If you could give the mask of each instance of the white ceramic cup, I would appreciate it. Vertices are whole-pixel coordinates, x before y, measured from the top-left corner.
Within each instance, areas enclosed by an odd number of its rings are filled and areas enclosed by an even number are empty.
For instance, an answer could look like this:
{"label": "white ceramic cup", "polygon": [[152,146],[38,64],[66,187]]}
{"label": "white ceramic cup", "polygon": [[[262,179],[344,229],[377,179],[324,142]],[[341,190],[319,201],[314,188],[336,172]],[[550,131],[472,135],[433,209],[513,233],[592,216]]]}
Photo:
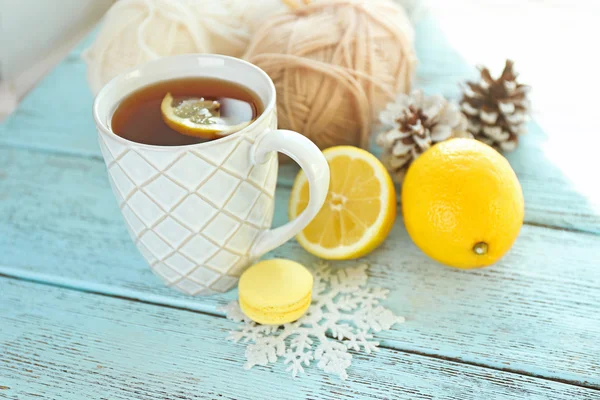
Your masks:
{"label": "white ceramic cup", "polygon": [[[98,131],[100,147],[107,167],[110,182],[133,240],[153,271],[168,285],[190,295],[205,295],[229,290],[235,286],[241,273],[258,258],[292,238],[311,221],[323,205],[329,187],[329,168],[323,154],[309,139],[295,132],[277,129],[276,94],[274,84],[264,71],[242,60],[218,55],[198,55],[192,54],[161,58],[119,75],[104,86],[95,99],[93,112]],[[121,101],[136,90],[159,81],[187,77],[202,77],[215,78],[236,83],[252,90],[264,103],[264,112],[248,127],[232,135],[213,141],[188,146],[158,146],[136,143],[117,136],[111,129],[112,115]],[[278,162],[275,152],[284,153],[296,161],[304,170],[309,180],[310,200],[306,209],[298,218],[276,229],[271,229]]]}

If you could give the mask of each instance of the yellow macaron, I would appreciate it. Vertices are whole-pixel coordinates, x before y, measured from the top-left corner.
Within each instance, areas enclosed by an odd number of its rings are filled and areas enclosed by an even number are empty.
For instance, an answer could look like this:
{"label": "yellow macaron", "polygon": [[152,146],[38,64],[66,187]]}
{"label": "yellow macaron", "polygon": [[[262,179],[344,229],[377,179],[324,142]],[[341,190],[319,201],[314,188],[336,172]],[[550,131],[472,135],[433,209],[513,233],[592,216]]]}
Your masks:
{"label": "yellow macaron", "polygon": [[306,312],[311,303],[313,280],[312,274],[302,265],[293,261],[282,259],[273,259],[260,262],[252,266],[241,275],[238,289],[240,306],[245,315],[257,323],[268,325],[279,325],[297,320]]}

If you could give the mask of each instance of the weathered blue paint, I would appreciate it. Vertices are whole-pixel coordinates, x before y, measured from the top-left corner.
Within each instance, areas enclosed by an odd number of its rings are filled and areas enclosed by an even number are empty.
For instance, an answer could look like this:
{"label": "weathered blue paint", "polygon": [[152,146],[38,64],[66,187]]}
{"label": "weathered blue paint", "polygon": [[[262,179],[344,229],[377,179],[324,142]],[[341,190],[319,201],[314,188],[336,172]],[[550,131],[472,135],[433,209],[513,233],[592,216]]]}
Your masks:
{"label": "weathered blue paint", "polygon": [[354,355],[349,380],[341,381],[312,367],[305,376],[293,380],[282,363],[249,371],[243,370],[244,346],[223,340],[234,324],[222,318],[25,282],[0,278],[0,327],[0,398],[21,399],[39,398],[67,400],[94,399],[128,400],[171,399],[315,399],[331,400],[352,399],[430,399],[465,400],[525,398],[529,399],[590,400],[598,398],[596,390],[387,349],[383,349],[371,356]]}
{"label": "weathered blue paint", "polygon": [[[554,378],[600,389],[600,249],[598,200],[581,195],[561,172],[561,165],[548,161],[538,143],[551,140],[533,123],[529,134],[509,158],[523,185],[527,206],[526,224],[512,252],[495,267],[473,271],[458,271],[435,264],[412,245],[400,218],[385,245],[364,260],[372,264],[372,282],[392,290],[387,306],[408,319],[406,323],[380,336],[387,349],[371,357],[357,357],[350,382],[342,383],[311,370],[310,377],[291,381],[279,366],[250,372],[242,371],[243,348],[223,341],[229,323],[218,317],[162,307],[169,306],[202,313],[219,314],[216,307],[236,297],[236,292],[205,298],[188,298],[160,285],[131,244],[109,188],[97,145],[91,110],[92,97],[85,83],[85,68],[79,57],[84,41],[25,100],[14,115],[0,125],[0,274],[37,283],[0,279],[0,398],[30,398],[26,393],[41,394],[49,398],[133,398],[210,397],[222,392],[228,398],[259,398],[262,394],[280,398],[344,398],[353,395],[363,398],[512,398],[527,395],[531,398],[598,398],[598,391],[547,381]],[[474,73],[445,42],[431,20],[425,19],[417,26],[417,50],[421,61],[417,83],[428,92],[457,97],[457,83]],[[277,195],[276,224],[285,223],[287,198],[295,167],[284,166]],[[293,242],[269,254],[309,263],[315,260]],[[80,291],[138,299],[157,306],[141,304]],[[519,371],[539,378],[518,376]],[[449,358],[457,362],[441,361],[435,357]]]}

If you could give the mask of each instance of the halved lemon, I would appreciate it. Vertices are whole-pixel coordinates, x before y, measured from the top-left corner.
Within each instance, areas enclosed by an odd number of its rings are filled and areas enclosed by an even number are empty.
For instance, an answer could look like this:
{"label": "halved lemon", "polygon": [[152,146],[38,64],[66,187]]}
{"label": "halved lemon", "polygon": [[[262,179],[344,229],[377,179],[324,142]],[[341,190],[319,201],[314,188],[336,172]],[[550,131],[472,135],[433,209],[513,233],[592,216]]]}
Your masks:
{"label": "halved lemon", "polygon": [[222,137],[238,131],[249,125],[252,121],[236,124],[229,124],[228,121],[220,117],[220,105],[218,101],[206,100],[203,98],[187,99],[182,101],[175,105],[171,93],[167,93],[161,103],[161,110],[163,121],[172,129],[184,135],[199,137],[206,139],[214,139]]}
{"label": "halved lemon", "polygon": [[[327,149],[323,152],[329,164],[331,179],[329,192],[324,205],[315,218],[297,237],[298,242],[310,253],[324,259],[335,260],[353,259],[366,255],[379,246],[389,234],[396,217],[396,194],[394,185],[386,169],[376,157],[364,150],[350,146],[339,146]],[[307,206],[309,199],[309,186],[305,173],[301,171],[296,177],[292,190],[289,206],[289,219],[296,218]]]}

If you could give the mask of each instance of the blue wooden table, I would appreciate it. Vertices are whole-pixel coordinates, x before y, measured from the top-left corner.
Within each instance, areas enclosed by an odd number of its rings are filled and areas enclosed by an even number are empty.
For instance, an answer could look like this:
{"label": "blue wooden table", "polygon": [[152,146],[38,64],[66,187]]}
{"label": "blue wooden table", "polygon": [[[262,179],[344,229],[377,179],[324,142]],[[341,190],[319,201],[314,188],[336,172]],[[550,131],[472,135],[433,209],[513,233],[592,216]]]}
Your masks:
{"label": "blue wooden table", "polygon": [[[447,268],[432,262],[411,243],[400,216],[391,235],[381,248],[367,257],[372,283],[392,290],[385,305],[408,321],[378,336],[382,350],[369,356],[355,355],[346,382],[312,367],[303,377],[292,379],[282,363],[244,371],[244,345],[225,341],[228,331],[235,327],[218,308],[236,297],[236,291],[212,297],[189,298],[163,286],[152,274],[130,240],[107,181],[91,114],[92,96],[87,87],[80,53],[90,40],[85,41],[48,75],[0,127],[0,398],[19,399],[328,399],[600,399],[600,200],[584,194],[563,175],[561,165],[548,161],[540,144],[554,140],[533,123],[518,150],[508,157],[522,184],[526,202],[525,225],[513,249],[499,264],[489,268],[469,272]],[[444,41],[434,22],[426,18],[417,25],[417,48],[420,61],[417,84],[429,92],[457,96],[457,83],[474,73]],[[283,167],[277,193],[276,225],[286,221],[286,205],[295,168]],[[270,254],[309,263],[315,261],[293,241]]]}

